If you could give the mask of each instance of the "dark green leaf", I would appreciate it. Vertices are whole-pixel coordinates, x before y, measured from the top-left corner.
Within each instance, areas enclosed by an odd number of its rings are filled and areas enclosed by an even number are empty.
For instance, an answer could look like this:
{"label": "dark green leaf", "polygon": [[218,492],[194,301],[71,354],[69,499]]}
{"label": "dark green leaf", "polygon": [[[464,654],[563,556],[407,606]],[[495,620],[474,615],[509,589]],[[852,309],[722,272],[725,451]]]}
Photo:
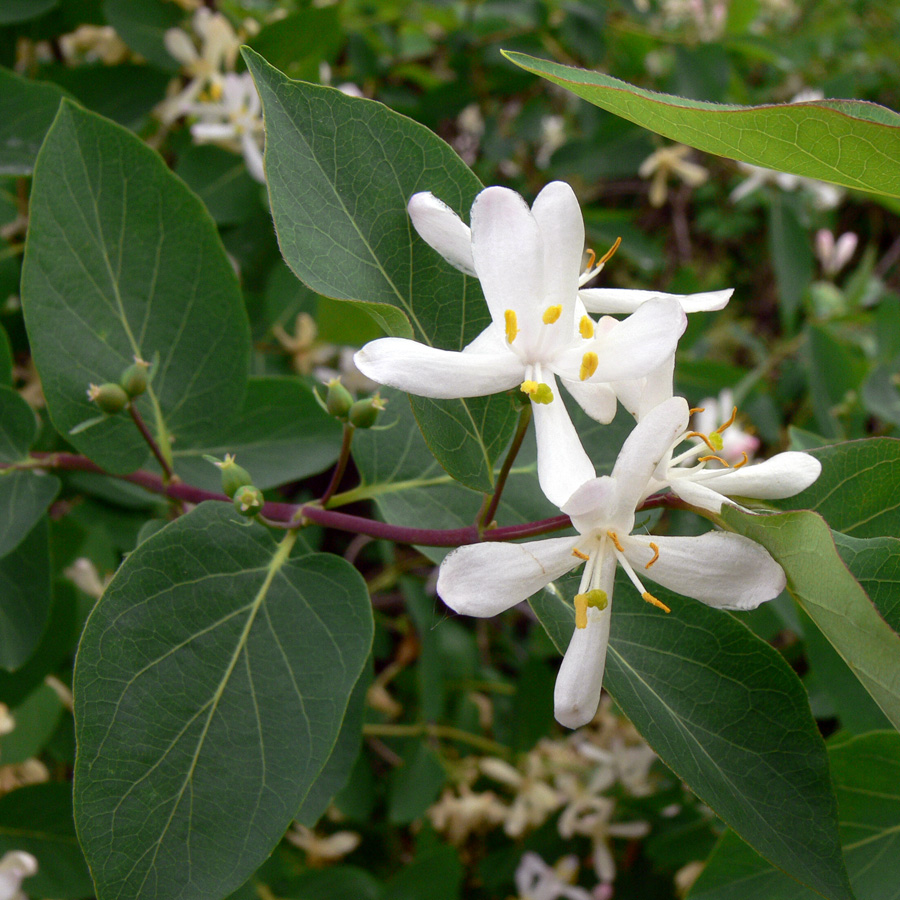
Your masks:
{"label": "dark green leaf", "polygon": [[[0,473],[0,557],[4,557],[17,549],[39,521],[55,498],[60,488],[59,479],[49,475],[43,475],[30,471],[13,471]],[[13,567],[10,574],[15,572],[15,563],[10,563]]]}
{"label": "dark green leaf", "polygon": [[[805,690],[779,653],[755,636],[734,617],[656,587],[658,597],[673,609],[669,616],[641,601],[625,577],[620,579],[614,607],[604,686],[665,763],[710,807],[768,859],[827,897],[846,898],[851,896],[841,862],[825,749],[810,711]],[[564,651],[574,626],[572,605],[550,588],[532,598],[531,603],[554,642]]]}
{"label": "dark green leaf", "polygon": [[435,850],[419,856],[411,863],[404,866],[399,873],[390,880],[380,896],[380,900],[460,900],[463,879],[463,870],[456,849],[449,846],[442,846]]}
{"label": "dark green leaf", "polygon": [[855,578],[864,589],[880,613],[894,631],[900,632],[900,539],[893,537],[862,539],[853,538],[840,533],[834,533],[835,544],[841,557]]}
{"label": "dark green leaf", "polygon": [[12,368],[13,364],[12,353],[8,337],[5,330],[0,325],[0,386],[12,386]]}
{"label": "dark green leaf", "polygon": [[169,53],[165,46],[164,36],[167,29],[178,26],[185,14],[176,4],[158,0],[105,0],[103,10],[108,22],[127,45],[154,65],[169,72],[177,72],[181,65]]}
{"label": "dark green leaf", "polygon": [[900,534],[900,496],[896,490],[900,480],[900,440],[893,438],[871,438],[812,449],[808,451],[822,462],[822,473],[814,484],[798,495],[775,503],[782,508],[809,509],[819,513],[835,531],[857,538],[867,538],[885,535],[894,536]]}
{"label": "dark green leaf", "polygon": [[405,825],[423,816],[430,805],[435,802],[447,779],[447,775],[440,761],[428,745],[418,740],[408,741],[402,759],[403,763],[393,770],[390,782],[388,804],[388,821],[395,825]]}
{"label": "dark green leaf", "polygon": [[802,103],[744,107],[691,100],[639,88],[601,73],[563,65],[514,52],[503,53],[513,63],[567,89],[594,104],[671,139],[710,153],[757,165],[890,196],[900,196],[900,115],[874,103],[851,100],[824,100]]}
{"label": "dark green leaf", "polygon": [[[31,201],[31,220],[23,270],[22,302],[34,356],[54,424],[62,434],[98,413],[85,394],[88,383],[117,382],[136,354],[149,362],[159,358],[150,387],[136,405],[164,448],[171,437],[184,447],[205,439],[237,413],[244,393],[249,356],[249,329],[237,280],[212,221],[199,200],[168,170],[161,158],[134,135],[98,116],[65,103],[50,130],[37,163]],[[71,438],[73,444],[109,471],[120,474],[138,468],[148,455],[146,445],[127,414],[121,413]]]}
{"label": "dark green leaf", "polygon": [[75,778],[76,822],[101,900],[165,900],[182,895],[189,883],[191,900],[217,900],[243,883],[271,851],[322,770],[334,746],[349,697],[370,650],[373,626],[367,591],[359,574],[341,558],[322,554],[289,555],[289,544],[276,545],[264,527],[244,521],[228,504],[206,503],[143,542],[127,559],[90,617],[80,644],[74,684],[79,752]]}
{"label": "dark green leaf", "polygon": [[19,462],[25,458],[36,436],[38,424],[34,412],[25,400],[12,388],[0,385],[0,462],[7,463]]}
{"label": "dark green leaf", "polygon": [[863,433],[865,419],[857,398],[869,366],[861,350],[837,333],[832,332],[823,327],[809,325],[807,329],[808,337],[806,359],[809,370],[810,391],[818,429],[824,435],[833,439],[853,437]]}
{"label": "dark green leaf", "polygon": [[307,871],[292,882],[290,887],[284,891],[278,891],[286,900],[379,900],[381,893],[379,883],[369,874],[363,870],[347,866],[335,866],[322,871]]}
{"label": "dark green leaf", "polygon": [[811,283],[814,272],[814,264],[808,232],[801,224],[793,208],[782,194],[778,193],[773,197],[769,210],[768,236],[769,250],[777,282],[779,295],[779,314],[783,326],[789,333],[793,330],[804,293]]}
{"label": "dark green leaf", "polygon": [[210,145],[192,146],[180,156],[175,171],[204,202],[216,223],[220,225],[229,225],[244,221],[259,204],[261,187],[248,173],[242,157],[222,148]]}
{"label": "dark green leaf", "polygon": [[[262,97],[267,129],[266,165],[272,209],[282,253],[294,272],[315,291],[333,298],[363,302],[387,332],[459,351],[489,323],[489,317],[477,281],[454,270],[415,234],[405,208],[412,194],[428,189],[464,216],[482,185],[449,146],[424,127],[374,102],[347,96],[334,89],[291,81],[255,54],[245,50],[245,57]],[[457,479],[478,491],[492,486],[493,463],[514,426],[506,397],[445,401],[416,401],[417,419],[441,464]]]}
{"label": "dark green leaf", "polygon": [[[830,746],[829,755],[839,810],[839,824],[844,853],[852,886],[859,900],[897,900],[897,860],[900,855],[900,790],[900,735],[894,732],[873,732]],[[819,895],[799,886],[756,854],[730,830],[723,837],[689,895],[689,900],[817,900]]]}
{"label": "dark green leaf", "polygon": [[331,59],[340,47],[343,38],[338,7],[330,6],[322,8],[310,7],[301,9],[267,25],[248,43],[252,49],[290,77],[314,79],[318,77],[318,67],[321,61]]}
{"label": "dark green leaf", "polygon": [[0,175],[30,175],[41,144],[54,119],[64,92],[54,85],[26,79],[0,66]]}
{"label": "dark green leaf", "polygon": [[44,14],[59,4],[59,0],[4,0],[0,6],[0,25],[15,23],[35,18]]}
{"label": "dark green leaf", "polygon": [[18,789],[0,798],[0,856],[9,851],[16,850],[30,852],[38,861],[38,873],[25,882],[24,887],[32,897],[52,897],[61,900],[79,900],[93,896],[93,885],[77,839],[74,825],[71,786],[66,782],[29,785]]}
{"label": "dark green leaf", "polygon": [[787,585],[792,595],[821,630],[894,725],[900,728],[900,685],[896,676],[900,667],[900,636],[889,627],[837,554],[831,532],[821,517],[811,512],[797,512],[778,515],[759,516],[726,507],[722,510],[722,518],[728,527],[762,544],[783,567],[787,576]]}
{"label": "dark green leaf", "polygon": [[19,705],[10,711],[16,726],[12,731],[0,736],[0,752],[4,765],[12,765],[22,763],[41,752],[57,728],[63,709],[62,703],[56,692],[49,685],[43,684],[38,687]]}

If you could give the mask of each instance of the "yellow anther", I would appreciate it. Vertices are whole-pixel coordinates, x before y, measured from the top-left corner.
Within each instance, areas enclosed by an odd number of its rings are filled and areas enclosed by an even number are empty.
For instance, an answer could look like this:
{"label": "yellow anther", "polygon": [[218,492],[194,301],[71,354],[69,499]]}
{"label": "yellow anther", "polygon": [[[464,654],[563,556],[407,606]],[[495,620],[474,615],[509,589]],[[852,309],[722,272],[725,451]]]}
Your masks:
{"label": "yellow anther", "polygon": [[520,390],[530,396],[534,395],[538,388],[538,383],[534,381],[530,380],[526,380],[520,385]]}
{"label": "yellow anther", "polygon": [[583,355],[582,361],[579,373],[580,380],[584,381],[595,373],[597,369],[599,361],[598,356],[595,352],[589,351]]}
{"label": "yellow anther", "polygon": [[576,548],[572,550],[572,555],[582,560],[587,561],[591,558],[586,554]]}
{"label": "yellow anther", "polygon": [[744,451],[742,451],[742,460],[733,466],[734,469],[738,469],[747,464],[748,460],[748,454]]}
{"label": "yellow anther", "polygon": [[583,315],[579,324],[579,332],[584,339],[589,339],[594,337],[595,325],[588,315]]}
{"label": "yellow anther", "polygon": [[593,269],[596,259],[596,254],[592,249],[588,249],[587,252],[589,256],[585,271],[589,271]]}
{"label": "yellow anther", "polygon": [[505,331],[508,343],[512,343],[515,339],[518,333],[517,319],[516,312],[508,308],[504,313],[505,327]]}
{"label": "yellow anther", "polygon": [[542,319],[545,324],[553,324],[559,319],[562,311],[562,305],[551,305],[543,313]]}
{"label": "yellow anther", "polygon": [[723,433],[726,429],[732,425],[736,419],[737,411],[737,407],[735,406],[732,413],[731,417],[723,424],[713,432],[719,434]]}
{"label": "yellow anther", "polygon": [[218,82],[212,82],[209,88],[209,95],[213,101],[219,101],[223,95],[223,86]]}
{"label": "yellow anther", "polygon": [[715,459],[727,468],[731,467],[729,463],[723,458],[717,455],[706,455],[708,456],[699,457],[697,462],[704,462]]}
{"label": "yellow anther", "polygon": [[624,549],[619,540],[615,532],[610,530],[606,532],[608,537],[611,539],[615,547],[619,552],[624,553]]}
{"label": "yellow anther", "polygon": [[617,237],[617,238],[610,250],[598,261],[597,266],[603,266],[613,256],[619,247],[622,241],[621,237]]}
{"label": "yellow anther", "polygon": [[642,593],[642,597],[645,601],[667,613],[671,612],[670,608],[664,604],[651,594],[646,591]]}
{"label": "yellow anther", "polygon": [[686,433],[684,438],[685,440],[689,438],[695,437],[699,437],[711,450],[722,449],[720,448],[716,448],[708,437],[704,434],[696,431]]}
{"label": "yellow anther", "polygon": [[722,450],[724,446],[724,439],[721,433],[717,432],[712,432],[709,436],[711,444],[714,449],[718,451]]}
{"label": "yellow anther", "polygon": [[648,569],[658,560],[659,556],[659,550],[658,545],[650,541],[649,547],[653,552],[654,554],[652,558],[645,566],[646,569]]}
{"label": "yellow anther", "polygon": [[697,413],[701,413],[705,411],[705,408],[701,407],[698,407],[694,408],[690,408],[689,411],[689,415],[692,415]]}
{"label": "yellow anther", "polygon": [[575,625],[577,629],[583,629],[587,627],[587,611],[588,605],[587,594],[576,594],[574,598],[575,616]]}

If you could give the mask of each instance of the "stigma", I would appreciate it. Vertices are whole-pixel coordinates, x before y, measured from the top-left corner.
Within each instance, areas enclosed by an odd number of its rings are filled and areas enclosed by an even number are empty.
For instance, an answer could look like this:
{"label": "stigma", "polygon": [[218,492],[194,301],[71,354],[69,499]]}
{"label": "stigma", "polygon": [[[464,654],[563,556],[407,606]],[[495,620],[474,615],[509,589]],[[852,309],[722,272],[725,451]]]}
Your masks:
{"label": "stigma", "polygon": [[608,596],[606,592],[600,589],[593,589],[583,593],[576,594],[574,598],[575,614],[575,624],[577,629],[582,629],[587,627],[587,612],[588,608],[593,607],[603,611],[608,605]]}
{"label": "stigma", "polygon": [[524,393],[528,395],[533,402],[541,404],[548,404],[552,402],[554,398],[552,390],[549,385],[543,382],[539,383],[532,380],[525,380],[520,386],[520,390]]}

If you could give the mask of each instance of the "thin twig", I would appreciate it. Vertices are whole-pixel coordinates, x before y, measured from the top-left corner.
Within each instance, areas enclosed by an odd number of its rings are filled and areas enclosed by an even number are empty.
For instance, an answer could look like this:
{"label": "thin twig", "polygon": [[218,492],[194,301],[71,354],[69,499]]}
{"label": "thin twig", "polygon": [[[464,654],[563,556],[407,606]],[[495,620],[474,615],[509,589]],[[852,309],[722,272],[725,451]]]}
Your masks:
{"label": "thin twig", "polygon": [[505,460],[498,476],[494,492],[489,505],[483,516],[479,519],[481,528],[489,527],[494,518],[510,471],[520,449],[529,425],[532,413],[531,403],[527,402],[522,408],[519,417],[516,431]]}
{"label": "thin twig", "polygon": [[171,466],[164,456],[160,448],[137,409],[134,403],[130,402],[128,405],[129,412],[139,431],[150,448],[154,456],[164,472],[164,477],[166,482],[171,482],[175,478],[175,474]]}
{"label": "thin twig", "polygon": [[324,493],[318,502],[324,507],[334,494],[345,472],[350,456],[350,449],[355,429],[353,425],[346,422],[343,426],[342,443],[337,461],[330,481]]}
{"label": "thin twig", "polygon": [[504,756],[510,756],[510,750],[502,744],[482,736],[473,734],[451,726],[445,726],[433,723],[407,724],[384,724],[370,723],[363,725],[363,734],[368,737],[380,736],[389,737],[413,737],[425,735],[439,739],[464,743],[489,753]]}

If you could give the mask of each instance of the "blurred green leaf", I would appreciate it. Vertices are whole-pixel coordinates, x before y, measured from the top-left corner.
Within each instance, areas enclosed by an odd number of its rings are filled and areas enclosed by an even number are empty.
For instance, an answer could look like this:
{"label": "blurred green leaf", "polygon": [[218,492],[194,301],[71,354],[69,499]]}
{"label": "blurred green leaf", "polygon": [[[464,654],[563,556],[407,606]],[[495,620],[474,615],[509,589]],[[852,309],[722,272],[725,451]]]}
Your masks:
{"label": "blurred green leaf", "polygon": [[370,650],[373,625],[367,590],[361,576],[342,558],[323,554],[288,555],[289,544],[276,545],[264,527],[246,522],[227,504],[205,503],[145,541],[128,557],[88,620],[80,646],[74,685],[79,753],[75,781],[76,819],[81,841],[95,877],[99,899],[168,900],[190,883],[192,897],[203,900],[222,897],[245,881],[270,853],[324,767],[336,741],[348,700]]}
{"label": "blurred green leaf", "polygon": [[[245,390],[249,357],[249,328],[236,277],[213,224],[199,200],[168,169],[161,158],[134,135],[96,115],[65,102],[45,142],[36,167],[22,281],[22,302],[35,362],[40,373],[51,419],[62,434],[99,412],[86,396],[87,384],[117,381],[136,355],[150,362],[159,357],[149,389],[135,404],[162,446],[168,434],[182,446],[205,440],[238,412]],[[148,455],[146,444],[125,412],[71,437],[71,444],[110,472],[121,473],[138,469]]]}
{"label": "blurred green leaf", "polygon": [[[829,756],[839,810],[839,824],[844,853],[852,885],[859,900],[894,900],[897,895],[897,860],[900,855],[900,790],[900,735],[894,732],[872,732],[829,746]],[[688,896],[690,900],[816,900],[820,895],[800,886],[770,865],[729,830],[723,837]]]}
{"label": "blurred green leaf", "polygon": [[387,817],[392,825],[406,825],[423,816],[430,805],[434,803],[447,779],[447,775],[440,761],[427,744],[417,739],[406,741],[405,751],[402,756],[403,763],[392,771],[389,788]]}
{"label": "blurred green leaf", "polygon": [[171,56],[165,46],[164,37],[166,30],[179,25],[186,14],[177,4],[158,0],[104,0],[103,10],[107,21],[130,49],[144,57],[148,62],[168,72],[177,72],[181,64]]}
{"label": "blurred green leaf", "polygon": [[896,728],[900,726],[900,636],[889,627],[864,591],[850,573],[837,553],[831,531],[820,516],[808,511],[761,516],[724,506],[721,516],[727,527],[762,544],[783,567],[787,576],[787,585],[792,595],[825,635]]}
{"label": "blurred green leaf", "polygon": [[323,61],[331,61],[343,42],[344,36],[341,29],[339,7],[335,5],[322,8],[312,6],[302,8],[266,25],[247,43],[253,50],[289,77],[310,80],[319,80],[319,64]]}
{"label": "blurred green leaf", "polygon": [[769,252],[777,281],[779,300],[779,317],[786,332],[790,333],[794,330],[804,294],[809,287],[814,273],[814,263],[809,232],[800,222],[791,204],[780,192],[773,195],[769,208],[768,233]]}
{"label": "blurred green leaf", "polygon": [[837,331],[814,325],[808,325],[806,360],[809,372],[810,391],[818,429],[823,435],[837,439],[855,438],[864,433],[865,416],[858,400],[863,379],[867,373],[868,365],[863,353],[856,345],[851,343]]}
{"label": "blurred green leaf", "polygon": [[606,75],[512,52],[501,51],[511,62],[570,91],[592,103],[669,138],[707,152],[761,166],[880,194],[900,197],[900,115],[877,104],[853,100],[822,100],[813,102],[746,107],[703,102],[645,90]]}
{"label": "blurred green leaf", "polygon": [[228,225],[244,221],[259,204],[261,187],[248,173],[242,158],[234,153],[219,147],[208,145],[195,146],[191,145],[179,158],[175,171],[203,201],[216,223],[220,225]]}
{"label": "blurred green leaf", "polygon": [[[415,235],[405,207],[415,192],[429,189],[452,208],[466,215],[481,184],[448,145],[422,126],[371,101],[348,97],[337,90],[291,81],[251,51],[243,51],[262,97],[267,129],[266,163],[272,209],[282,253],[294,272],[315,291],[334,298],[366,302],[366,308],[388,332],[454,350],[460,350],[490,322],[477,281],[456,271]],[[510,435],[515,420],[506,397],[441,401],[413,398],[415,414],[433,452],[450,475],[476,490],[489,490],[493,481],[493,464]]]}
{"label": "blurred green leaf", "polygon": [[0,5],[0,25],[4,25],[28,20],[39,17],[59,4],[59,0],[4,0]]}
{"label": "blurred green leaf", "polygon": [[65,92],[54,85],[24,78],[0,66],[0,175],[30,175],[43,140],[53,121]]}
{"label": "blurred green leaf", "polygon": [[0,386],[12,386],[12,369],[13,365],[12,352],[6,331],[0,325]]}
{"label": "blurred green leaf", "polygon": [[29,759],[38,755],[50,739],[58,725],[63,711],[63,705],[55,690],[46,684],[41,684],[22,703],[10,711],[16,726],[12,731],[0,736],[0,754],[4,765],[13,765],[22,763]]}
{"label": "blurred green leaf", "polygon": [[385,886],[378,900],[460,900],[463,880],[463,870],[456,849],[450,846],[443,846],[430,852],[417,856],[412,863],[405,864],[399,871]]}

